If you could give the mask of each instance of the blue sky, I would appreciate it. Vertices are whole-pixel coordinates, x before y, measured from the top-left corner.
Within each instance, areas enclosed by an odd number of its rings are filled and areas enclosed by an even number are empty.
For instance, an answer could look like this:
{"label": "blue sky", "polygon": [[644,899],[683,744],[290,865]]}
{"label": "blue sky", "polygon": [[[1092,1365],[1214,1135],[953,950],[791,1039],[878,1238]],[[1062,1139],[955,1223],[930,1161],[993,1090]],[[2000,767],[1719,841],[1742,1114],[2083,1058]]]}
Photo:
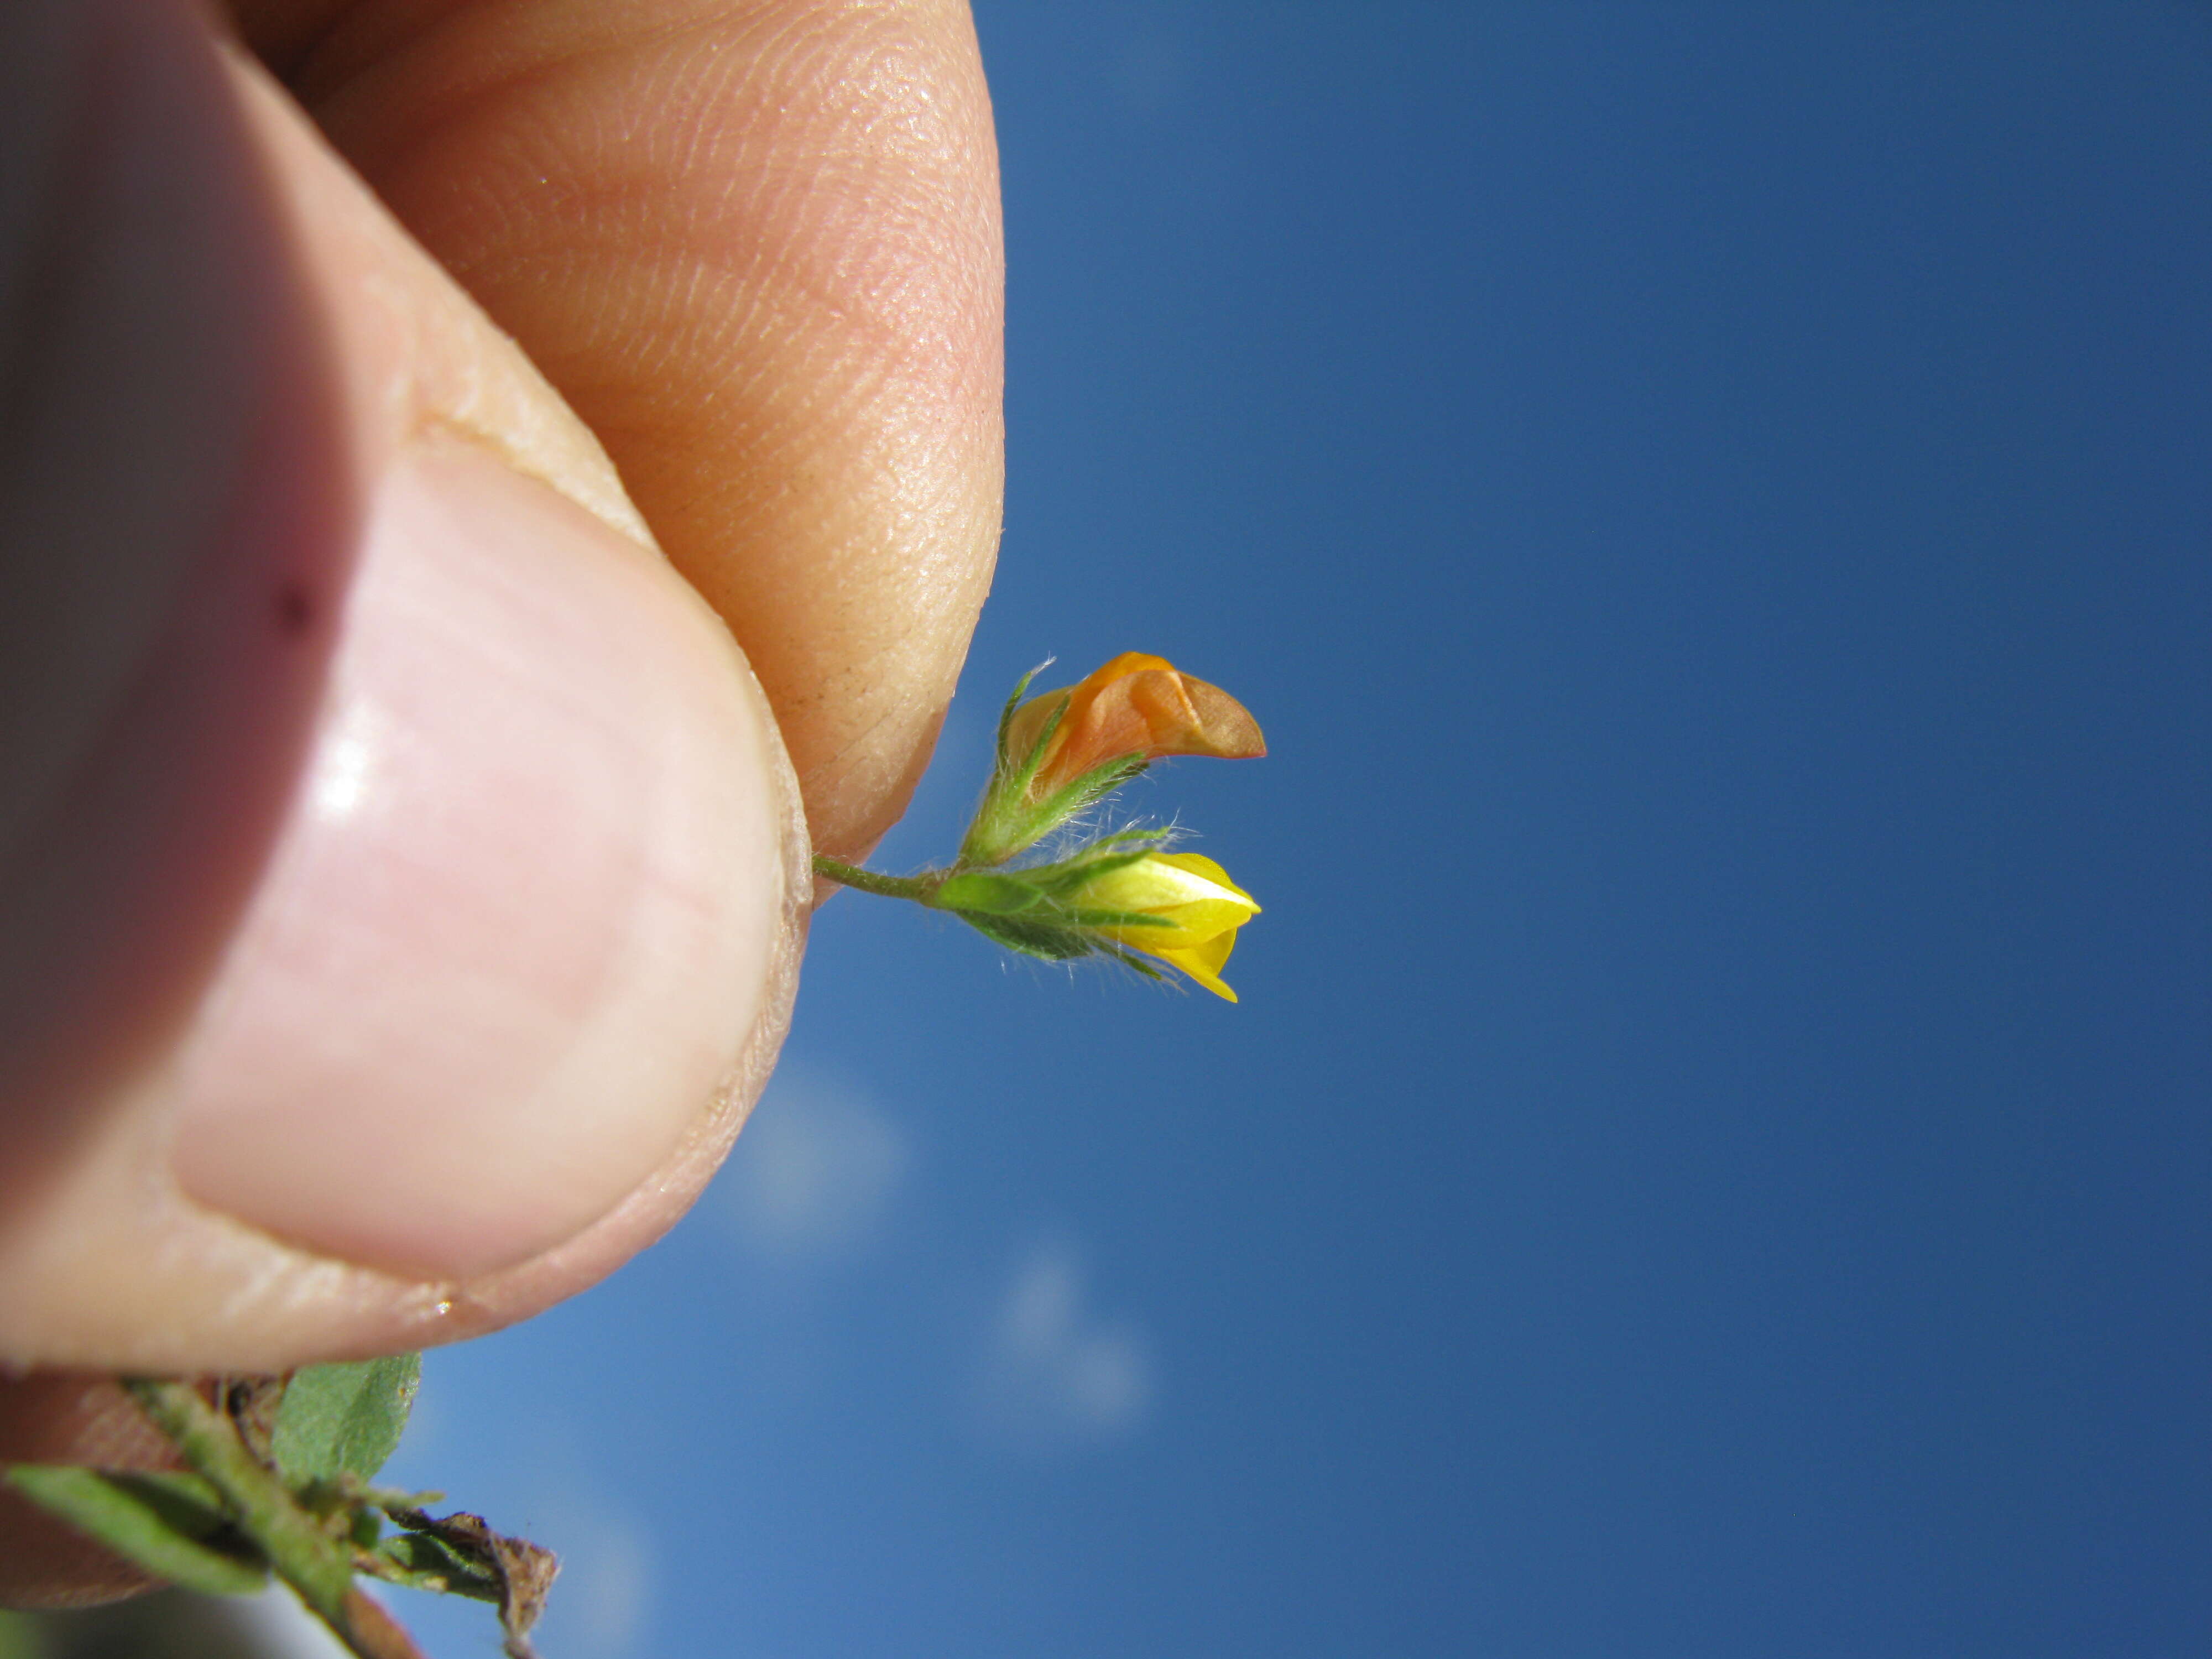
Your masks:
{"label": "blue sky", "polygon": [[[878,862],[907,869],[950,853],[1012,680],[1054,653],[1068,679],[1121,649],[1153,650],[1237,693],[1268,729],[1269,760],[1158,772],[1133,804],[1186,823],[1265,906],[1230,969],[1242,1005],[1020,962],[911,908],[848,895],[819,921],[786,1067],[701,1211],[607,1285],[520,1330],[431,1358],[421,1419],[394,1470],[567,1550],[546,1646],[564,1659],[692,1653],[797,1659],[1861,1656],[2201,1655],[2212,1642],[2212,7],[2104,5],[981,6],[1006,173],[1010,273],[1008,524],[1000,576],[933,774]],[[407,1599],[444,1653],[489,1652],[489,1621]]]}

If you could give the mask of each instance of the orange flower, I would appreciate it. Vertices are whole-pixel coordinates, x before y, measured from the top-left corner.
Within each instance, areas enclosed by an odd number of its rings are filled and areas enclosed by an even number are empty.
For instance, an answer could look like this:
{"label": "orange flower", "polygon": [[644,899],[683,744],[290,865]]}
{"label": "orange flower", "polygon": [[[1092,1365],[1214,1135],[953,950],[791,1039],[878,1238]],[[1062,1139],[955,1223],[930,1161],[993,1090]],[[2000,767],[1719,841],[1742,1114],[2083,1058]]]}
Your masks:
{"label": "orange flower", "polygon": [[1116,656],[1073,687],[1036,696],[1014,712],[1006,728],[1005,751],[1015,765],[1024,764],[1054,710],[1061,711],[1025,794],[1034,803],[1109,762],[1127,757],[1150,761],[1176,754],[1235,758],[1263,757],[1266,751],[1262,732],[1249,713],[1227,692],[1183,673],[1159,657],[1133,652]]}

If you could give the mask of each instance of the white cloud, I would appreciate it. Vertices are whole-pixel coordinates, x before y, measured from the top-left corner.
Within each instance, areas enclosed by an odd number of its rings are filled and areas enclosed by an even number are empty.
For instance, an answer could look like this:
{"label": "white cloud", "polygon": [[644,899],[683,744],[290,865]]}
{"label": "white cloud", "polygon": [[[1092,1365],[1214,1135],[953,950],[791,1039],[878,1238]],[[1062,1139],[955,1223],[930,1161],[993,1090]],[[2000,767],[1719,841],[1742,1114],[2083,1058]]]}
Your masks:
{"label": "white cloud", "polygon": [[777,1075],[740,1137],[720,1182],[725,1212],[742,1243],[759,1253],[783,1258],[823,1259],[844,1254],[867,1237],[883,1216],[912,1161],[906,1135],[859,1091],[788,1067]]}
{"label": "white cloud", "polygon": [[1087,1308],[1080,1272],[1073,1253],[1060,1244],[1042,1244],[1020,1266],[999,1302],[979,1395],[988,1427],[1026,1449],[1040,1450],[1113,1439],[1139,1428],[1153,1395],[1152,1366],[1147,1345],[1133,1323],[1100,1317]]}
{"label": "white cloud", "polygon": [[599,1503],[561,1506],[550,1511],[542,1524],[547,1538],[557,1540],[562,1570],[547,1604],[544,1636],[538,1644],[547,1653],[559,1653],[569,1659],[624,1659],[640,1650],[653,1585],[653,1560],[648,1534],[637,1519]]}

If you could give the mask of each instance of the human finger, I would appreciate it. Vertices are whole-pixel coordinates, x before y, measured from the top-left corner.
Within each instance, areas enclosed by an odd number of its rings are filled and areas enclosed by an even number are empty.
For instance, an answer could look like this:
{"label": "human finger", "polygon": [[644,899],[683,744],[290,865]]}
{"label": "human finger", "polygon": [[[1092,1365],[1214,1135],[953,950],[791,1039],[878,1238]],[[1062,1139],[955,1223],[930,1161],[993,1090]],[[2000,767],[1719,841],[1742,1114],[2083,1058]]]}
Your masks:
{"label": "human finger", "polygon": [[8,1362],[175,1371],[257,1369],[422,1345],[518,1317],[591,1281],[666,1226],[706,1179],[763,1079],[786,1020],[805,884],[805,840],[773,723],[726,630],[661,558],[597,444],[526,362],[368,196],[256,69],[219,48],[186,4],[114,0],[10,10],[0,268],[13,276],[0,515],[8,687],[0,793],[0,1352]]}
{"label": "human finger", "polygon": [[412,232],[515,337],[599,435],[668,554],[732,626],[775,706],[821,851],[858,855],[898,816],[924,766],[990,575],[1002,499],[1002,261],[994,143],[973,22],[958,0],[603,0],[586,8],[510,0],[427,9],[402,0],[249,0],[240,18],[333,142]]}

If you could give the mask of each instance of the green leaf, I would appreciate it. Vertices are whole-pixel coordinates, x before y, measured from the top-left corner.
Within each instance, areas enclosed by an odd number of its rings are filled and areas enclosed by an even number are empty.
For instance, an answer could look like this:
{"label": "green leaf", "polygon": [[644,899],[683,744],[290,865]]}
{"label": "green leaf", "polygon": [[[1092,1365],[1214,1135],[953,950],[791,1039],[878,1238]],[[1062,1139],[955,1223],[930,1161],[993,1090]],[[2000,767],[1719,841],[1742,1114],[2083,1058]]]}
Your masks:
{"label": "green leaf", "polygon": [[350,1474],[365,1480],[374,1475],[399,1443],[419,1382],[420,1355],[412,1353],[372,1360],[305,1367],[292,1376],[278,1413],[272,1439],[274,1456],[285,1479],[293,1483]]}
{"label": "green leaf", "polygon": [[0,1659],[44,1659],[48,1650],[37,1622],[31,1614],[0,1610]]}
{"label": "green leaf", "polygon": [[370,1571],[387,1581],[428,1591],[453,1595],[496,1603],[503,1598],[503,1585],[495,1568],[428,1534],[404,1533],[385,1540],[374,1548]]}
{"label": "green leaf", "polygon": [[252,1594],[264,1588],[268,1565],[237,1535],[209,1483],[191,1475],[112,1474],[73,1466],[17,1465],[6,1471],[6,1482],[23,1496],[161,1578],[204,1595]]}
{"label": "green leaf", "polygon": [[[466,1564],[473,1575],[491,1577],[497,1583],[501,1620],[507,1636],[502,1650],[513,1659],[535,1659],[526,1634],[541,1615],[548,1593],[559,1571],[558,1559],[551,1551],[521,1538],[497,1533],[480,1516],[461,1511],[436,1517],[401,1505],[387,1511],[411,1536],[441,1548],[441,1559],[407,1555],[388,1545],[376,1553],[371,1570],[398,1582],[409,1582],[404,1574],[425,1571],[416,1562],[443,1559]],[[450,1581],[440,1586],[451,1593],[474,1595],[479,1591]],[[445,1575],[433,1565],[427,1569],[430,1576],[442,1578]]]}

